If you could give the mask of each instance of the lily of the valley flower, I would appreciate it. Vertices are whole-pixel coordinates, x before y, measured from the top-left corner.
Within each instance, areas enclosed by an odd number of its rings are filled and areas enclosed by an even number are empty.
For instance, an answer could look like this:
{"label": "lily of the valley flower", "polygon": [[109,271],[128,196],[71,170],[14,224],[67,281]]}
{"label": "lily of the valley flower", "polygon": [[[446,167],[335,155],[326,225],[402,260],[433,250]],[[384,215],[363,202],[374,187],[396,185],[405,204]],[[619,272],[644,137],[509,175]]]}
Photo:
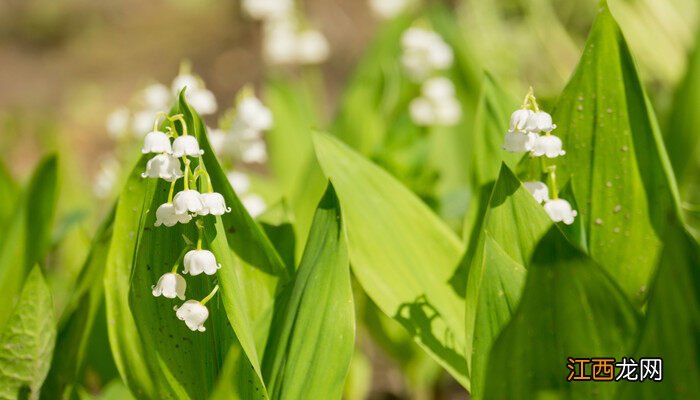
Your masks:
{"label": "lily of the valley flower", "polygon": [[246,96],[237,104],[236,111],[236,117],[233,129],[235,133],[250,131],[258,132],[270,129],[273,124],[273,119],[272,112],[259,99],[251,95],[250,96]]}
{"label": "lily of the valley flower", "polygon": [[123,137],[127,131],[129,127],[129,123],[130,115],[129,109],[125,107],[120,107],[109,114],[106,123],[106,127],[109,134],[112,138],[117,139]]}
{"label": "lily of the valley flower", "polygon": [[531,193],[538,203],[542,203],[549,200],[549,191],[547,186],[545,183],[538,181],[529,181],[524,183],[525,188]]}
{"label": "lily of the valley flower", "polygon": [[180,275],[172,271],[161,276],[155,286],[153,286],[152,291],[153,296],[157,297],[162,295],[167,298],[173,298],[177,297],[182,300],[185,300],[186,280]]}
{"label": "lily of the valley flower", "polygon": [[403,33],[401,40],[403,51],[401,58],[402,64],[411,78],[417,81],[422,81],[429,77],[433,72],[449,68],[452,64],[454,56],[451,48],[436,32],[418,27],[411,27]]}
{"label": "lily of the valley flower", "polygon": [[179,159],[167,154],[159,154],[147,162],[146,171],[142,175],[143,178],[159,178],[171,182],[175,181],[183,176],[183,172],[181,171]]}
{"label": "lily of the valley flower", "polygon": [[444,126],[451,126],[457,123],[461,117],[461,107],[455,96],[455,87],[449,79],[442,77],[428,79],[422,86],[422,96],[413,100],[409,105],[409,109],[412,119],[417,125],[426,126],[431,126],[435,125]]}
{"label": "lily of the valley flower", "polygon": [[200,199],[203,205],[202,209],[199,211],[199,215],[210,215],[219,216],[231,211],[231,208],[226,206],[224,197],[219,193],[214,192],[212,193],[203,193],[200,195]]}
{"label": "lily of the valley flower", "polygon": [[525,132],[530,118],[534,113],[532,110],[526,109],[520,109],[513,112],[510,119],[510,125],[509,130],[512,132]]}
{"label": "lily of the valley flower", "polygon": [[171,94],[168,88],[164,85],[160,83],[155,83],[145,87],[141,93],[142,100],[145,103],[146,109],[155,111],[168,109],[172,100]]}
{"label": "lily of the valley flower", "polygon": [[563,199],[556,199],[545,202],[544,209],[550,217],[554,222],[562,222],[565,224],[569,225],[573,224],[574,220],[577,215],[577,211],[573,210],[569,202]]}
{"label": "lily of the valley flower", "polygon": [[175,139],[172,145],[172,155],[179,158],[185,156],[193,156],[197,157],[203,154],[204,150],[200,150],[199,144],[194,136],[188,135],[180,136]]}
{"label": "lily of the valley flower", "polygon": [[254,218],[260,215],[266,211],[267,205],[263,199],[259,196],[255,194],[248,194],[241,199],[243,205],[251,216]]}
{"label": "lily of the valley flower", "polygon": [[201,88],[196,90],[189,90],[185,92],[185,96],[189,104],[201,115],[210,115],[215,113],[218,109],[218,105],[214,94],[209,90]]}
{"label": "lily of the valley flower", "polygon": [[532,112],[527,119],[526,126],[527,131],[536,133],[543,132],[550,132],[558,127],[554,124],[553,124],[551,115],[543,111],[538,111],[536,112]]}
{"label": "lily of the valley flower", "polygon": [[319,64],[327,60],[330,54],[330,46],[325,36],[318,30],[307,29],[299,33],[297,37],[297,61],[301,64]]}
{"label": "lily of the valley flower", "polygon": [[190,222],[192,218],[189,213],[182,213],[178,214],[175,209],[174,205],[171,203],[164,203],[157,209],[156,214],[156,219],[155,226],[157,227],[163,225],[167,227],[171,227],[179,223],[185,224]]}
{"label": "lily of the valley flower", "polygon": [[197,214],[203,210],[204,206],[202,203],[200,192],[191,189],[189,190],[184,190],[177,193],[173,199],[173,203],[174,209],[176,214],[187,214],[185,213]]}
{"label": "lily of the valley flower", "polygon": [[503,146],[501,147],[505,150],[513,153],[522,152],[527,152],[532,150],[537,139],[537,135],[533,133],[519,132],[515,131],[510,131],[506,133],[506,134]]}
{"label": "lily of the valley flower", "polygon": [[268,158],[267,150],[266,145],[264,141],[260,139],[261,140],[255,140],[248,143],[242,144],[242,149],[241,160],[246,163],[263,163],[267,162]]}
{"label": "lily of the valley flower", "polygon": [[544,155],[549,158],[554,158],[565,155],[566,153],[562,148],[562,143],[561,139],[556,136],[552,135],[545,135],[537,137],[532,148],[532,156],[540,156]]}
{"label": "lily of the valley flower", "polygon": [[153,153],[172,153],[172,146],[168,135],[162,132],[158,131],[152,131],[147,134],[144,139],[144,144],[142,148],[142,154]]}
{"label": "lily of the valley flower", "polygon": [[209,316],[209,312],[206,306],[200,302],[195,300],[188,300],[175,310],[177,318],[184,321],[190,330],[195,331],[203,332],[207,329],[203,325]]}
{"label": "lily of the valley flower", "polygon": [[218,264],[214,254],[208,250],[191,250],[184,255],[184,273],[194,276],[203,273],[207,275],[213,275],[221,268],[221,264]]}

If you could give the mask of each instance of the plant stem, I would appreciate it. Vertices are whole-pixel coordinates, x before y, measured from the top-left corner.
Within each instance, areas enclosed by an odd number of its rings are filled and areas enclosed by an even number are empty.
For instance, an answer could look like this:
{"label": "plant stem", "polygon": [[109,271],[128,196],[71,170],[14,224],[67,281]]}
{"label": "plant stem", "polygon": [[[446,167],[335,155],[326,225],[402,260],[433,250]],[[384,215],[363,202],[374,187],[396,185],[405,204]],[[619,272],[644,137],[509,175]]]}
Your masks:
{"label": "plant stem", "polygon": [[204,305],[215,295],[219,288],[219,285],[216,285],[209,295],[208,295],[203,299],[199,302],[203,305]]}

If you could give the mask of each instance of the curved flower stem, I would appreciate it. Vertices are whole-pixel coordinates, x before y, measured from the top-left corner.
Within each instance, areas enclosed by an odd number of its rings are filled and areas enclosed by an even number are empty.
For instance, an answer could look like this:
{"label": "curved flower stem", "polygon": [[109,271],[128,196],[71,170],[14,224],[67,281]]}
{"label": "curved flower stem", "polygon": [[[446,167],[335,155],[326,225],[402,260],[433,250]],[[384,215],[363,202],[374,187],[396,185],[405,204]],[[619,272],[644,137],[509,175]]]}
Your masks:
{"label": "curved flower stem", "polygon": [[167,118],[173,123],[174,126],[174,121],[178,121],[180,122],[182,126],[183,134],[182,136],[188,136],[188,131],[186,122],[183,115],[182,114],[178,114]]}
{"label": "curved flower stem", "polygon": [[558,189],[556,179],[556,167],[557,166],[553,165],[547,168],[549,172],[548,181],[550,187],[550,191],[552,195],[552,199],[556,200],[557,199],[559,198],[558,193]]}
{"label": "curved flower stem", "polygon": [[185,156],[184,155],[183,159],[185,165],[184,180],[184,190],[189,190],[189,185],[190,165],[190,160]]}
{"label": "curved flower stem", "polygon": [[199,160],[199,164],[198,168],[200,171],[199,173],[205,177],[207,184],[208,193],[213,193],[213,187],[210,175],[208,173],[204,164],[202,157],[200,155]]}
{"label": "curved flower stem", "polygon": [[195,224],[196,224],[198,231],[197,250],[202,250],[202,245],[204,233],[204,225],[202,220],[198,219]]}
{"label": "curved flower stem", "polygon": [[216,285],[209,295],[208,295],[203,299],[200,302],[200,304],[204,305],[215,295],[219,288],[219,285]]}
{"label": "curved flower stem", "polygon": [[168,197],[168,203],[172,203],[174,194],[174,191],[177,180],[173,180],[171,183],[171,184]]}
{"label": "curved flower stem", "polygon": [[154,132],[159,130],[159,122],[161,117],[165,117],[167,120],[168,116],[167,113],[163,112],[159,112],[158,114],[157,112],[156,118],[154,122],[153,129]]}

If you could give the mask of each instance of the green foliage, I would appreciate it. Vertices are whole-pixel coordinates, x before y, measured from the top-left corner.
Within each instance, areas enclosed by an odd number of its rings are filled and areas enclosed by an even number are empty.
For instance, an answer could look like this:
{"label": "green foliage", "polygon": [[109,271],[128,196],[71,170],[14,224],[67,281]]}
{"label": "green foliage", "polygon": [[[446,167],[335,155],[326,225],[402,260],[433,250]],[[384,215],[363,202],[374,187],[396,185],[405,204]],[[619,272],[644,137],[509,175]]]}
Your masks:
{"label": "green foliage", "polygon": [[35,266],[28,275],[20,296],[19,301],[13,313],[10,317],[0,335],[0,398],[7,399],[25,398],[37,399],[43,382],[50,367],[55,341],[56,331],[53,313],[53,303],[49,289],[44,279],[40,268]]}

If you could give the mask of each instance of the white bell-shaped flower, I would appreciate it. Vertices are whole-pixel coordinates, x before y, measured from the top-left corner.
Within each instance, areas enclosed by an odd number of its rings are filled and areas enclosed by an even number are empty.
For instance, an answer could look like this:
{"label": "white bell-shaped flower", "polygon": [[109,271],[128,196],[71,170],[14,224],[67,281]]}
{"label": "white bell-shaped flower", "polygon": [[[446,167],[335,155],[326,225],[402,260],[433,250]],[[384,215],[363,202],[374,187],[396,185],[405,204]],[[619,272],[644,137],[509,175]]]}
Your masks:
{"label": "white bell-shaped flower", "polygon": [[144,178],[158,178],[163,179],[169,182],[173,182],[183,176],[183,173],[180,168],[180,160],[168,154],[160,154],[157,155],[147,162],[146,171],[140,175]]}
{"label": "white bell-shaped flower", "polygon": [[156,285],[152,287],[152,292],[153,296],[157,297],[162,295],[167,298],[173,298],[177,297],[182,300],[185,300],[186,280],[180,275],[173,272],[169,272],[160,277]]}
{"label": "white bell-shaped flower", "polygon": [[556,125],[552,123],[552,119],[551,115],[543,111],[538,111],[533,113],[528,117],[526,125],[526,130],[528,131],[537,133],[542,132],[550,132],[555,129],[556,129]]}
{"label": "white bell-shaped flower", "polygon": [[203,154],[205,152],[200,149],[199,145],[195,137],[191,135],[185,136],[180,136],[175,139],[172,145],[172,156],[179,158],[185,156],[193,156],[197,157]]}
{"label": "white bell-shaped flower", "polygon": [[260,215],[266,211],[267,205],[265,201],[259,196],[255,194],[249,194],[240,199],[243,205],[251,216],[254,218]]}
{"label": "white bell-shaped flower", "polygon": [[538,181],[529,181],[523,183],[526,189],[531,193],[538,203],[542,203],[549,200],[549,193],[547,185],[545,183]]}
{"label": "white bell-shaped flower", "polygon": [[325,36],[320,31],[308,29],[298,33],[297,40],[297,53],[296,57],[299,64],[318,64],[327,60],[330,54],[330,46]]}
{"label": "white bell-shaped flower", "polygon": [[412,121],[417,125],[422,126],[429,126],[435,124],[436,117],[434,108],[432,103],[427,99],[423,97],[419,97],[412,100],[409,106],[409,110]]}
{"label": "white bell-shaped flower", "polygon": [[417,125],[424,126],[440,125],[441,126],[451,126],[457,123],[461,117],[461,106],[455,96],[455,89],[453,84],[449,79],[442,77],[428,79],[422,86],[422,96],[415,99],[409,104],[409,111],[412,119]]}
{"label": "white bell-shaped flower", "polygon": [[117,139],[122,138],[129,128],[130,113],[128,108],[124,107],[115,110],[111,113],[109,115],[106,122],[106,126],[108,133],[112,138]]}
{"label": "white bell-shaped flower", "polygon": [[245,13],[252,18],[258,20],[267,20],[280,18],[290,14],[293,9],[293,0],[242,0],[242,8]]}
{"label": "white bell-shaped flower", "polygon": [[251,182],[250,181],[250,177],[246,174],[241,172],[235,171],[231,171],[227,173],[227,178],[234,190],[238,195],[245,193],[249,190]]}
{"label": "white bell-shaped flower", "polygon": [[450,79],[443,77],[434,77],[424,82],[421,88],[422,95],[432,101],[439,102],[447,98],[451,98],[455,96],[455,89],[454,85]]}
{"label": "white bell-shaped flower", "polygon": [[201,87],[200,89],[188,90],[185,93],[186,101],[201,115],[210,115],[215,113],[218,109],[218,105],[214,94],[210,91]]}
{"label": "white bell-shaped flower", "polygon": [[526,109],[520,109],[513,112],[510,119],[510,125],[509,130],[512,132],[525,132],[527,127],[528,122],[530,118],[534,113],[532,110]]}
{"label": "white bell-shaped flower", "polygon": [[158,131],[152,131],[147,134],[144,139],[144,144],[142,148],[142,154],[153,153],[168,153],[168,154],[172,152],[172,146],[168,135],[162,132]]}
{"label": "white bell-shaped flower", "polygon": [[199,213],[199,215],[210,215],[219,216],[231,211],[231,208],[226,206],[224,197],[219,193],[213,192],[215,193],[202,193],[200,196],[203,206],[202,210]]}
{"label": "white bell-shaped flower", "polygon": [[529,133],[510,131],[506,133],[506,134],[503,146],[501,147],[505,150],[512,153],[524,152],[531,151],[534,145],[537,138],[537,135],[533,133]]}
{"label": "white bell-shaped flower", "polygon": [[173,199],[173,204],[176,214],[184,214],[189,213],[194,214],[198,214],[204,207],[201,200],[200,193],[196,190],[183,190],[175,195]]}
{"label": "white bell-shaped flower", "polygon": [[182,89],[186,87],[187,89],[186,93],[192,91],[202,88],[202,86],[199,79],[193,75],[188,73],[177,75],[177,77],[173,80],[171,87],[172,95],[178,96]]}
{"label": "white bell-shaped flower", "polygon": [[254,96],[247,96],[238,103],[236,110],[236,120],[235,124],[243,125],[241,128],[247,128],[257,132],[268,130],[273,126],[273,118],[272,113],[259,99]]}
{"label": "white bell-shaped flower", "polygon": [[554,158],[565,155],[566,153],[562,148],[562,143],[561,139],[556,136],[552,135],[545,135],[537,137],[532,147],[532,156],[542,156],[544,155],[549,158]]}
{"label": "white bell-shaped flower", "polygon": [[167,227],[171,227],[179,223],[185,224],[191,221],[192,218],[190,214],[187,213],[181,214],[176,213],[174,205],[171,203],[163,203],[156,211],[156,219],[155,226],[157,227],[163,225]]}
{"label": "white bell-shaped flower", "polygon": [[190,330],[195,331],[203,332],[207,329],[203,325],[209,316],[209,312],[206,306],[195,300],[188,300],[175,310],[177,318],[184,321]]}
{"label": "white bell-shaped flower", "polygon": [[208,250],[191,250],[184,255],[184,269],[183,273],[195,276],[204,273],[207,275],[213,275],[221,268],[221,264],[218,264],[214,254]]}
{"label": "white bell-shaped flower", "polygon": [[550,217],[554,222],[562,222],[568,225],[573,224],[574,220],[577,215],[577,211],[573,210],[569,202],[563,199],[556,199],[545,202],[544,209]]}

